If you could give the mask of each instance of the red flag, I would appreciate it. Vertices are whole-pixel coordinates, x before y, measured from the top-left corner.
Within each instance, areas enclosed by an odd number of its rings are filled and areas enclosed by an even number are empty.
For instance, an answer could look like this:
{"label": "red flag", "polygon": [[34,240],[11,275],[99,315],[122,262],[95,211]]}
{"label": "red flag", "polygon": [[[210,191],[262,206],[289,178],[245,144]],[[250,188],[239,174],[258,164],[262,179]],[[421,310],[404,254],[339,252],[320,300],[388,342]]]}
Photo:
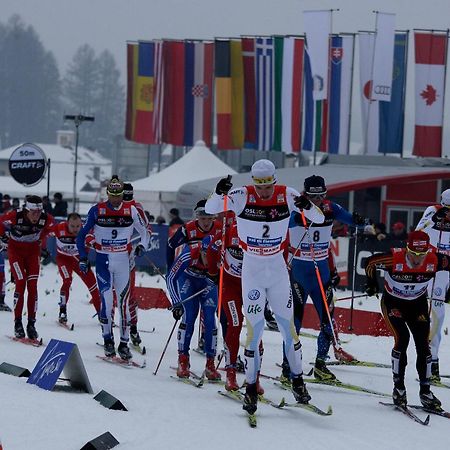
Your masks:
{"label": "red flag", "polygon": [[415,134],[413,154],[417,156],[432,157],[440,157],[442,153],[442,140],[443,114],[445,90],[445,77],[448,33],[433,33],[415,32],[415,62],[416,66],[415,95],[416,107]]}

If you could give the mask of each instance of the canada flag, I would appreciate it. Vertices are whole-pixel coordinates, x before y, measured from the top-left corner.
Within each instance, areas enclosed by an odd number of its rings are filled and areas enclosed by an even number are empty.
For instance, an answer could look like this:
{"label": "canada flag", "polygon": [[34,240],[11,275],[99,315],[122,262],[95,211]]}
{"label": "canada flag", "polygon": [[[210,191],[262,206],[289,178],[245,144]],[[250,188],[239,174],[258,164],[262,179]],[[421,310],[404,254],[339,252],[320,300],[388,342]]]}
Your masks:
{"label": "canada flag", "polygon": [[415,32],[415,73],[416,77],[415,84],[415,111],[416,115],[415,122],[415,134],[413,154],[419,156],[425,156],[440,157],[442,152],[442,137],[444,94],[444,85],[448,35],[444,33],[433,33]]}

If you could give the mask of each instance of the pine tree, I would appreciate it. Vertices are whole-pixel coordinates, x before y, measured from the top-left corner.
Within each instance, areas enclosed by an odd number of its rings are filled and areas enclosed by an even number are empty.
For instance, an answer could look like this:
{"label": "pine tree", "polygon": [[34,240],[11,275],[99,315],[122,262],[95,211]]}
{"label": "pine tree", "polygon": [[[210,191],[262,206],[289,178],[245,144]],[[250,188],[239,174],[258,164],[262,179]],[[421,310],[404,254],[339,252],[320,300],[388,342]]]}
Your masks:
{"label": "pine tree", "polygon": [[38,142],[55,142],[56,130],[61,124],[61,111],[60,94],[61,90],[59,72],[54,58],[51,52],[46,51],[33,27],[25,25],[19,15],[14,15],[5,26],[0,26],[0,93],[0,138],[3,146],[18,144],[25,141]]}

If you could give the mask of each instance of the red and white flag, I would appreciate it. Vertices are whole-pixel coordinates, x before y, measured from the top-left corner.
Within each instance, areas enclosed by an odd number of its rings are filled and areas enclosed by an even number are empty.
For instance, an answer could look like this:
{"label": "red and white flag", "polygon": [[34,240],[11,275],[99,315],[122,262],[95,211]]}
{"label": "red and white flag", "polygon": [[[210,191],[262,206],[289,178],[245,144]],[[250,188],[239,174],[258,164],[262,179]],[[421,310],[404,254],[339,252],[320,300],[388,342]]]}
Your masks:
{"label": "red and white flag", "polygon": [[442,146],[443,114],[445,90],[445,74],[447,58],[447,49],[448,33],[426,32],[415,32],[415,114],[415,133],[413,154],[417,156],[432,157],[440,157],[442,153]]}

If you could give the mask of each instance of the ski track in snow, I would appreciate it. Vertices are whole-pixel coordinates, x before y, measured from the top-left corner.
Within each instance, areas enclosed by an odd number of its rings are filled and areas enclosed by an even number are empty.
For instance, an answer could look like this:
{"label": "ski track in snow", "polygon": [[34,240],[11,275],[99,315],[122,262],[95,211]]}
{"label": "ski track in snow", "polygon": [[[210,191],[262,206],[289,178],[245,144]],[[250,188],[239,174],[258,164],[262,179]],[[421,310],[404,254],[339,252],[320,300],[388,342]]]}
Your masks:
{"label": "ski track in snow", "polygon": [[[432,415],[429,427],[419,426],[399,412],[378,405],[379,397],[318,385],[308,384],[313,403],[325,410],[330,403],[333,407],[333,416],[320,417],[300,409],[279,410],[260,403],[257,413],[258,429],[249,429],[246,414],[237,403],[221,397],[216,393],[221,386],[207,383],[201,390],[172,380],[173,371],[168,366],[177,364],[176,332],[156,377],[152,375],[173,323],[170,312],[161,310],[140,311],[139,329],[157,328],[153,334],[142,333],[143,344],[147,347],[147,368],[126,370],[104,362],[95,357],[103,352],[95,343],[101,339],[101,331],[96,319],[91,319],[95,309],[88,302],[88,291],[76,276],[68,305],[69,323],[75,322],[75,330],[71,332],[56,325],[60,281],[55,264],[43,268],[39,283],[39,305],[36,328],[46,344],[53,338],[77,343],[95,394],[103,389],[120,399],[130,411],[110,411],[103,407],[88,394],[61,392],[48,392],[26,383],[26,379],[0,374],[0,440],[5,450],[62,450],[79,449],[88,441],[109,430],[120,442],[119,449],[215,449],[301,448],[315,450],[329,446],[334,449],[424,449],[431,444],[435,450],[448,448],[448,419]],[[13,319],[10,313],[0,312],[0,363],[4,361],[32,370],[44,350],[10,341],[4,335],[13,333]],[[386,393],[392,393],[391,369],[337,366],[331,368],[342,381],[360,385]],[[393,338],[344,336],[351,341],[343,347],[359,359],[389,363]],[[275,363],[281,361],[281,334],[266,330],[263,337],[265,348],[262,372],[274,376],[280,373]],[[416,378],[414,345],[411,339],[406,380],[409,404],[419,404]],[[316,350],[315,339],[302,338],[304,371],[308,372]],[[284,396],[288,402],[294,401],[290,393],[277,388],[270,380],[262,379],[267,397],[278,401]],[[450,339],[444,333],[441,346],[441,373],[450,374]],[[163,279],[137,273],[137,285],[164,287]],[[191,369],[200,374],[205,362],[202,356],[191,351]],[[445,407],[450,410],[450,389],[432,388]],[[355,308],[378,310],[377,299],[365,299],[362,306],[355,300]],[[9,284],[6,300],[11,307],[14,286]],[[135,353],[136,362],[144,358]],[[418,410],[417,415],[424,418],[425,414]],[[116,343],[120,339],[116,328]],[[237,375],[242,383],[244,375]],[[193,345],[198,340],[194,334]],[[244,340],[245,328],[240,340]]]}

